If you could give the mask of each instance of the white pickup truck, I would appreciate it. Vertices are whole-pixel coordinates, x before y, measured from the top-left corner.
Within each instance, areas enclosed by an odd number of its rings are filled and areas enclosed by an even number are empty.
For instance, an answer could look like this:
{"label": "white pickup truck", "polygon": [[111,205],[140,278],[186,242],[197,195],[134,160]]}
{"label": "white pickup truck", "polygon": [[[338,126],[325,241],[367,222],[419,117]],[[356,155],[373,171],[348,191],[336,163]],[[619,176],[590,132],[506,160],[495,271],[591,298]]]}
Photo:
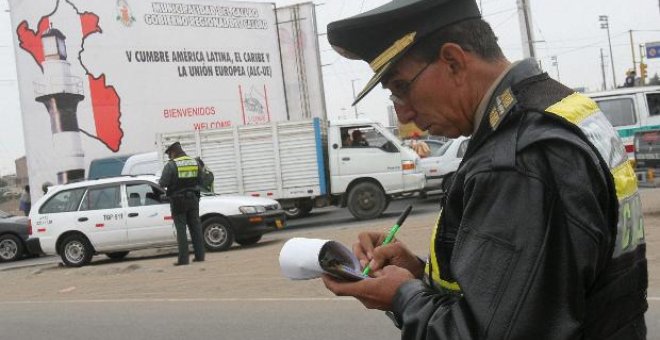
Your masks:
{"label": "white pickup truck", "polygon": [[[425,176],[418,167],[419,158],[413,150],[403,145],[401,141],[388,130],[379,124],[369,120],[343,120],[329,122],[317,119],[277,122],[269,124],[241,126],[213,130],[187,131],[159,134],[156,139],[159,155],[163,157],[163,150],[178,140],[189,156],[200,156],[215,176],[215,192],[221,194],[238,194],[277,199],[292,215],[305,216],[315,207],[334,205],[348,208],[356,219],[368,219],[380,216],[392,199],[405,194],[422,190],[425,185]],[[351,143],[350,138],[354,133],[363,135],[362,143]]]}

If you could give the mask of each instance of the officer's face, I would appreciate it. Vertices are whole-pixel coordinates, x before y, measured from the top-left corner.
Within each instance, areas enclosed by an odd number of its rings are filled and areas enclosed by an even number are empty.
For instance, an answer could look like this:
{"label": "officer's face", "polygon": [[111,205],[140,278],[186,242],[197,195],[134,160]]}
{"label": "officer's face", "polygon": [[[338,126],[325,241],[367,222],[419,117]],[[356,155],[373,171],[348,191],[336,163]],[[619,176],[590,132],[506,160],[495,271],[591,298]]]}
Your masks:
{"label": "officer's face", "polygon": [[453,138],[463,135],[470,135],[472,128],[472,110],[465,102],[466,96],[464,82],[457,81],[462,75],[458,74],[451,58],[447,60],[441,57],[430,63],[405,56],[394,68],[385,86],[399,96],[402,96],[397,91],[398,84],[409,82],[414,78],[401,102],[394,103],[398,118],[401,122],[406,123],[412,121],[423,130],[427,130],[434,135],[442,135]]}

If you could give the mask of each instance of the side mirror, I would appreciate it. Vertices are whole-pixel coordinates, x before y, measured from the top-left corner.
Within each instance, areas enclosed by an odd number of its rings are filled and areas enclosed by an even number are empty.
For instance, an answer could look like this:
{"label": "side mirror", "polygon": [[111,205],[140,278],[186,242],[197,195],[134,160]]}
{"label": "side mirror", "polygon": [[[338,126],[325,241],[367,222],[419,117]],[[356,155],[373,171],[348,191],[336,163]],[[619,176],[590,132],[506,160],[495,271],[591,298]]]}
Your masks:
{"label": "side mirror", "polygon": [[387,141],[386,143],[381,146],[381,149],[386,152],[390,153],[394,153],[399,152],[399,150],[392,141]]}
{"label": "side mirror", "polygon": [[160,197],[160,201],[163,203],[168,203],[170,202],[170,198],[165,194],[161,194]]}

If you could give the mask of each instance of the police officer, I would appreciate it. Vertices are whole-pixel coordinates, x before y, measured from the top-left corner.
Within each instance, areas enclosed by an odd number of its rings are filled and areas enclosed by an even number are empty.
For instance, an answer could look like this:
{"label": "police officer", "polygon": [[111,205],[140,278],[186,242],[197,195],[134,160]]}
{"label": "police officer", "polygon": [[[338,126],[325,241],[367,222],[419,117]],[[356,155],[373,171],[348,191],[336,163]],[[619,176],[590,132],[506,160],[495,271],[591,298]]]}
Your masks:
{"label": "police officer", "polygon": [[186,224],[191,235],[194,251],[194,262],[204,261],[205,253],[199,215],[199,207],[200,187],[202,178],[199,165],[196,160],[186,155],[179,142],[175,142],[164,151],[170,159],[163,169],[159,184],[166,189],[166,193],[170,200],[170,205],[176,229],[178,246],[178,260],[174,265],[189,265],[188,244],[186,230]]}
{"label": "police officer", "polygon": [[329,24],[327,32],[330,44],[345,57],[367,61],[376,74],[355,100],[359,101],[379,82],[389,91],[400,122],[411,122],[432,134],[453,137],[472,135],[471,142],[448,190],[447,197],[434,226],[427,260],[420,260],[399,241],[380,246],[385,236],[382,232],[361,233],[353,249],[363,266],[369,263],[375,277],[357,282],[342,282],[325,275],[324,285],[337,295],[357,297],[366,307],[388,311],[406,339],[645,339],[647,272],[643,224],[635,173],[618,136],[594,101],[553,80],[539,69],[533,59],[512,63],[504,57],[490,26],[482,20],[475,0],[395,0],[368,12]]}

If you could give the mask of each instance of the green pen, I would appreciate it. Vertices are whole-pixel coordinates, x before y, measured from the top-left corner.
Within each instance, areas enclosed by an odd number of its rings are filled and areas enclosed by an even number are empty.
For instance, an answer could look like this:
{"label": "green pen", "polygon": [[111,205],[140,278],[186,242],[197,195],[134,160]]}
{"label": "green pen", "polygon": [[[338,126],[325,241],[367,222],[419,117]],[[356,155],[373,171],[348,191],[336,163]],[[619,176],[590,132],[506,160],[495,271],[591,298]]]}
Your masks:
{"label": "green pen", "polygon": [[[390,243],[394,238],[395,235],[411,211],[412,209],[412,205],[409,205],[399,217],[395,224],[394,225],[390,230],[386,238],[383,242],[382,245],[386,245]],[[368,275],[370,271],[370,268],[368,264],[364,269],[363,271],[363,275]]]}

